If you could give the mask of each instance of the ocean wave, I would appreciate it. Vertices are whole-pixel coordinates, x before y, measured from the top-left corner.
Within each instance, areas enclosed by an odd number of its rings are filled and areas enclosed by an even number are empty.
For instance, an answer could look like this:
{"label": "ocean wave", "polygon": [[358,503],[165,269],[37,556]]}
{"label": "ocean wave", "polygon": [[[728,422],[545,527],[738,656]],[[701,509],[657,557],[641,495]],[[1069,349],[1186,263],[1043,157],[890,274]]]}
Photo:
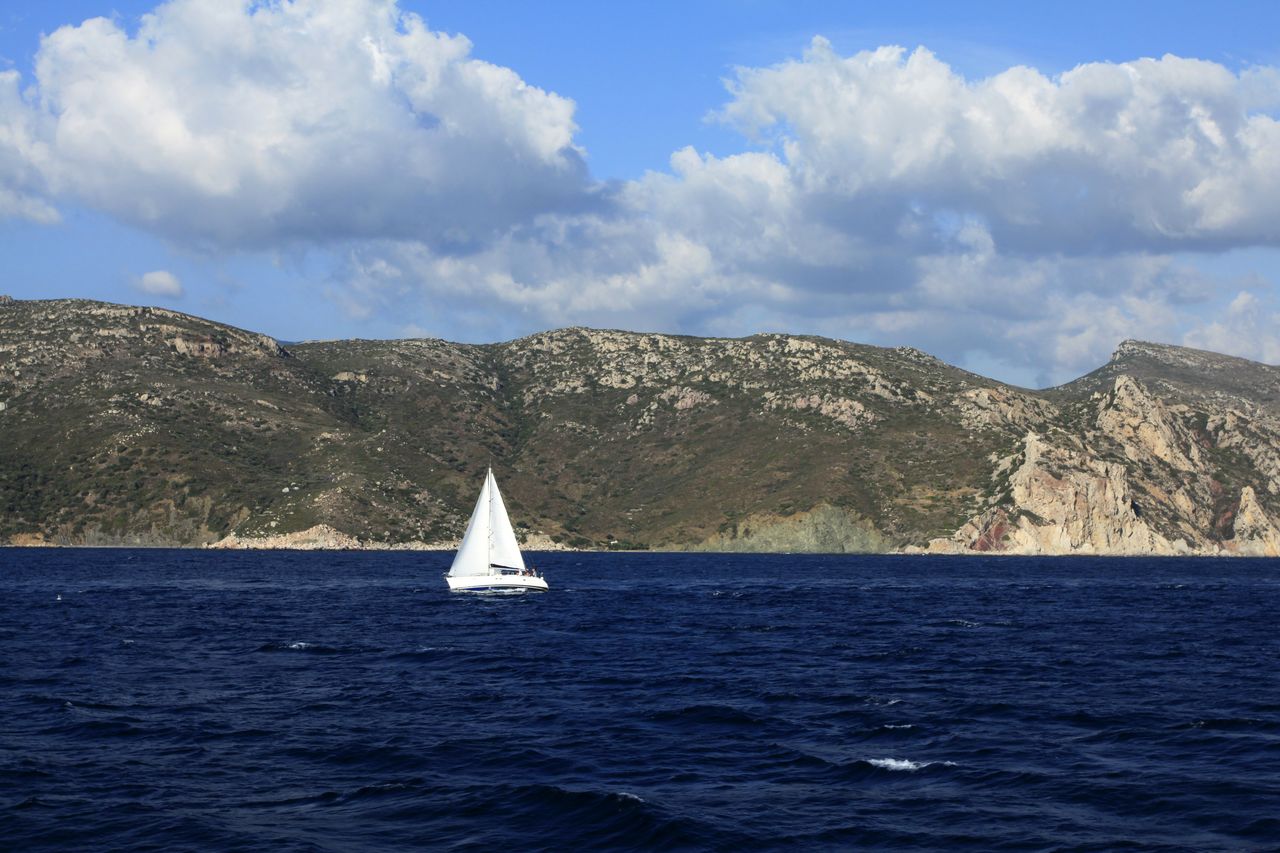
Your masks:
{"label": "ocean wave", "polygon": [[532,784],[516,786],[471,787],[460,792],[454,806],[471,812],[488,814],[525,838],[552,837],[556,840],[547,845],[521,844],[526,849],[554,850],[600,848],[633,850],[686,848],[701,849],[728,849],[736,834],[726,827],[713,828],[688,817],[673,814],[639,794],[624,790],[579,789],[555,784]]}
{"label": "ocean wave", "polygon": [[275,641],[265,643],[256,648],[257,652],[300,652],[313,655],[328,655],[365,654],[383,652],[382,648],[362,645],[335,645],[306,641]]}
{"label": "ocean wave", "polygon": [[[88,711],[116,711],[123,710],[126,706],[117,704],[90,700],[81,698],[73,700],[69,699],[62,700],[62,706],[65,710]],[[56,699],[52,701],[60,701]]]}
{"label": "ocean wave", "polygon": [[949,761],[930,761],[918,762],[905,759],[885,758],[874,758],[872,759],[865,759],[865,763],[877,768],[885,770],[915,772],[933,766],[952,767],[957,766],[955,762]]}
{"label": "ocean wave", "polygon": [[414,661],[432,661],[455,654],[457,650],[450,646],[423,646],[410,650],[406,650],[389,653],[387,657],[391,660]]}

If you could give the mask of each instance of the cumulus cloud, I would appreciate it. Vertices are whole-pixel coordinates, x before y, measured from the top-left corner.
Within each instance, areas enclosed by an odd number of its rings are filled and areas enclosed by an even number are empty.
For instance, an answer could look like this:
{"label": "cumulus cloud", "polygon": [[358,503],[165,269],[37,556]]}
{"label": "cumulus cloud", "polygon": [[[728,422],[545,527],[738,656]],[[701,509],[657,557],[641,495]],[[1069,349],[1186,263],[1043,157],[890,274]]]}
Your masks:
{"label": "cumulus cloud", "polygon": [[48,198],[42,170],[49,160],[48,149],[42,138],[45,129],[40,126],[39,116],[22,98],[19,90],[21,78],[15,71],[0,72],[0,220],[17,217],[51,225],[60,219],[56,209]]}
{"label": "cumulus cloud", "polygon": [[829,203],[828,217],[853,217],[868,204],[905,215],[912,205],[977,212],[986,218],[1000,243],[1010,248],[1083,252],[1148,248],[1280,243],[1280,123],[1264,111],[1280,106],[1280,72],[1257,68],[1237,74],[1216,63],[1170,56],[1123,63],[1089,63],[1051,79],[1031,68],[1017,67],[983,80],[968,81],[926,49],[881,48],[844,58],[818,37],[802,58],[764,69],[740,69],[720,117],[749,134],[774,140],[806,194]]}
{"label": "cumulus cloud", "polygon": [[180,280],[171,272],[164,270],[157,270],[148,272],[139,277],[136,283],[137,288],[146,294],[179,298],[183,296],[184,290]]}
{"label": "cumulus cloud", "polygon": [[171,0],[144,17],[133,35],[112,20],[97,18],[57,30],[42,41],[35,68],[39,112],[56,128],[47,142],[53,153],[44,171],[54,191],[182,241],[236,248],[372,237],[411,237],[438,248],[468,247],[537,212],[584,204],[585,173],[581,152],[574,144],[573,102],[526,84],[514,71],[471,58],[468,39],[434,32],[391,0],[298,0],[266,3]]}

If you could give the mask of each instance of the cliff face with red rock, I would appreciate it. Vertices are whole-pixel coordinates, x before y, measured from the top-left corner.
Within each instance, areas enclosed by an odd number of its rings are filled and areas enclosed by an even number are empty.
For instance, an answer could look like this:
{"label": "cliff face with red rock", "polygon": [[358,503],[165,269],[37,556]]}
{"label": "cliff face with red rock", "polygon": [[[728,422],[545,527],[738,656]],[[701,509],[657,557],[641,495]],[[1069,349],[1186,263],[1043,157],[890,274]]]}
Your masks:
{"label": "cliff face with red rock", "polygon": [[160,309],[64,300],[0,302],[0,543],[349,547],[447,545],[462,532],[485,466],[495,467],[520,537],[564,547],[1055,554],[1280,554],[1280,368],[1183,348],[1126,341],[1103,368],[1064,386],[1038,391],[1016,388],[954,368],[920,351],[780,334],[725,340],[585,329],[556,330],[501,344],[463,345],[437,340],[308,342],[285,347],[268,337]]}
{"label": "cliff face with red rock", "polygon": [[1211,353],[1126,341],[1109,364],[1091,376],[1046,394],[1056,408],[1028,430],[1012,453],[995,460],[989,504],[951,535],[930,541],[928,552],[992,551],[1025,554],[1208,554],[1275,555],[1280,547],[1274,512],[1280,483],[1275,476],[1280,429],[1274,393],[1280,370]]}

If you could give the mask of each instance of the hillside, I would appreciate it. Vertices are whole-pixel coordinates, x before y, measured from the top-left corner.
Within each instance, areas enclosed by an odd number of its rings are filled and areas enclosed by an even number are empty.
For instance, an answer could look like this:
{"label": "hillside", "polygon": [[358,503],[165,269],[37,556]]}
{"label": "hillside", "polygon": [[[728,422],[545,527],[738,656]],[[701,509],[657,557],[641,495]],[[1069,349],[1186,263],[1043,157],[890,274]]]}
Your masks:
{"label": "hillside", "polygon": [[567,328],[497,345],[464,345],[435,340],[309,342],[295,345],[166,310],[59,299],[0,303],[0,540],[94,544],[200,544],[305,531],[323,524],[366,543],[445,542],[460,534],[486,464],[495,466],[520,532],[572,546],[797,550],[1007,550],[1030,553],[1274,553],[1280,538],[1280,369],[1188,349],[1126,341],[1106,367],[1059,388],[1033,393],[968,373],[919,352],[788,335],[712,339]]}

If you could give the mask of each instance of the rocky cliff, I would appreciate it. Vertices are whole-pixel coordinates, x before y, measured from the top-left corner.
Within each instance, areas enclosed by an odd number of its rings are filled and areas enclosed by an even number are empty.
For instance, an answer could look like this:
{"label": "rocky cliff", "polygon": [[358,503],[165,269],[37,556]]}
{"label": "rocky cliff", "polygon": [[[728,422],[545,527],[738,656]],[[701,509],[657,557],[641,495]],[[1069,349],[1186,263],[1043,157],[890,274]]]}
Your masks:
{"label": "rocky cliff", "polygon": [[783,335],[712,339],[581,329],[557,330],[502,344],[471,346],[432,340],[314,342],[283,347],[268,337],[160,309],[61,300],[0,302],[0,540],[81,544],[334,543],[340,547],[449,542],[460,534],[485,465],[495,466],[522,537],[574,547],[1134,554],[1218,553],[1276,555],[1280,544],[1280,369],[1211,353],[1126,341],[1106,366],[1060,388],[1030,392],[970,374],[916,350]]}

